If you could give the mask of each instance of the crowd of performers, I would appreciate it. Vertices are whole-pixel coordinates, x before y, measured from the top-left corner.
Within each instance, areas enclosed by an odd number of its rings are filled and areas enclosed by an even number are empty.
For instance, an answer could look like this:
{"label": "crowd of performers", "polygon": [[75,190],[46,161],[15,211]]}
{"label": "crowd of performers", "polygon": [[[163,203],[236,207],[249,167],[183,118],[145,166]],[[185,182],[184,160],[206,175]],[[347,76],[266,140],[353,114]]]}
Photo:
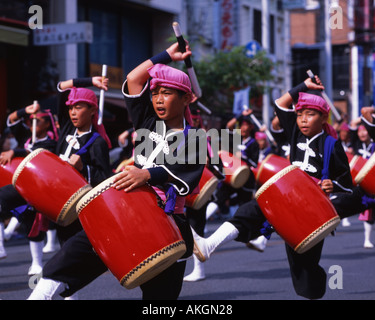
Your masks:
{"label": "crowd of performers", "polygon": [[[375,151],[374,107],[363,107],[361,117],[348,123],[346,119],[331,126],[328,122],[330,112],[328,104],[318,93],[325,88],[318,77],[313,81],[308,79],[275,101],[275,115],[268,132],[274,137],[270,142],[266,126],[258,128],[251,118],[252,111],[248,108],[226,123],[226,129],[230,132],[237,128],[241,135],[241,145],[231,147],[227,152],[238,158],[248,171],[240,185],[227,181],[225,161],[213,164],[208,139],[207,162],[185,165],[156,162],[159,152],[168,153],[172,145],[167,135],[182,136],[186,146],[199,143],[199,137],[190,142],[186,131],[193,128],[205,128],[199,111],[190,109],[196,99],[192,91],[189,77],[183,72],[168,66],[171,61],[182,61],[192,54],[188,45],[185,53],[180,53],[177,42],[160,54],[142,63],[128,75],[122,89],[134,127],[119,136],[119,148],[112,148],[103,125],[98,125],[98,103],[96,95],[89,87],[107,90],[108,80],[98,77],[61,81],[58,85],[58,114],[53,116],[49,110],[42,110],[39,104],[34,104],[11,113],[7,120],[7,129],[2,139],[0,164],[4,166],[41,148],[51,151],[78,171],[93,188],[115,175],[111,188],[129,193],[146,185],[152,186],[165,213],[172,217],[186,245],[186,253],[167,268],[140,285],[144,299],[178,299],[184,281],[196,281],[205,279],[204,263],[219,246],[232,240],[243,242],[250,248],[263,252],[274,228],[266,225],[267,221],[254,196],[260,186],[257,180],[257,170],[271,153],[286,160],[311,176],[329,197],[344,225],[348,223],[347,217],[357,215],[364,223],[364,248],[373,248],[370,238],[373,222],[372,209],[375,204],[374,198],[359,186],[354,186],[349,162],[355,155],[368,160]],[[27,202],[11,183],[0,187],[0,259],[6,258],[6,242],[18,227],[23,226],[29,241],[32,260],[28,275],[43,274],[29,299],[52,299],[57,293],[68,299],[76,298],[77,292],[106,271],[108,267],[95,251],[79,219],[66,226],[51,221]],[[303,253],[297,253],[286,243],[285,248],[296,294],[312,300],[325,296],[326,273],[319,265],[324,239],[312,248]],[[189,196],[196,195],[202,175],[207,171],[217,180],[215,186],[197,207],[187,201]],[[140,128],[157,134],[144,137],[155,152],[138,154],[134,151],[141,142],[137,137]],[[205,223],[215,215],[225,217],[226,221],[209,237],[205,238]],[[189,275],[185,275],[186,260],[189,256],[194,258],[194,269]],[[42,261],[43,253],[57,251],[43,267]],[[196,159],[200,159],[199,148],[196,148]],[[233,207],[238,208],[234,213],[227,215]],[[160,122],[163,133],[157,131]],[[36,126],[30,125],[36,117]],[[328,152],[327,141],[331,141]],[[31,138],[33,129],[35,138]]]}

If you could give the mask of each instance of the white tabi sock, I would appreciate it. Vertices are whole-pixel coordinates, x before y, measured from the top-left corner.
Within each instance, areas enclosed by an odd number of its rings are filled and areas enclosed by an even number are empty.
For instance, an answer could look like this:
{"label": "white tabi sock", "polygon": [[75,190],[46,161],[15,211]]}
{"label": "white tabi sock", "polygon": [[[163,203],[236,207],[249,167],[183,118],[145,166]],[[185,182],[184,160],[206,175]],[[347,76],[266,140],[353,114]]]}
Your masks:
{"label": "white tabi sock", "polygon": [[205,274],[204,263],[200,262],[196,255],[193,255],[194,263],[194,268],[192,272],[189,275],[185,276],[183,280],[188,282],[190,281],[192,282],[201,280],[205,279]]}
{"label": "white tabi sock", "polygon": [[211,202],[207,205],[206,212],[206,220],[208,220],[217,212],[219,208],[217,204],[215,202]]}
{"label": "white tabi sock", "polygon": [[7,257],[7,255],[6,251],[4,247],[4,223],[0,222],[0,259],[3,259]]}
{"label": "white tabi sock", "polygon": [[4,238],[6,241],[10,239],[12,236],[14,232],[21,224],[16,217],[12,217],[9,222],[9,223],[7,227],[4,231]]}
{"label": "white tabi sock", "polygon": [[57,241],[57,230],[53,229],[54,230],[48,230],[46,234],[47,236],[47,241],[43,249],[43,253],[50,253],[56,251],[60,248],[60,246]]}
{"label": "white tabi sock", "polygon": [[217,247],[237,238],[239,234],[238,229],[232,224],[228,222],[224,222],[209,238],[205,239],[196,234],[194,230],[192,229],[193,234],[195,243],[194,246],[194,253],[201,262],[203,262],[210,258],[210,255],[215,251]]}
{"label": "white tabi sock", "polygon": [[43,253],[43,248],[44,244],[41,240],[41,242],[29,241],[29,245],[32,259],[32,263],[29,269],[28,276],[29,274],[29,276],[38,274],[42,272],[43,267],[42,263]]}
{"label": "white tabi sock", "polygon": [[52,300],[54,296],[60,293],[64,290],[64,284],[61,282],[49,279],[43,278],[41,278],[38,282],[35,288],[31,294],[28,298],[28,300]]}
{"label": "white tabi sock", "polygon": [[371,238],[372,229],[373,225],[367,222],[364,222],[364,247],[367,248],[373,248],[374,246],[371,242],[370,238]]}

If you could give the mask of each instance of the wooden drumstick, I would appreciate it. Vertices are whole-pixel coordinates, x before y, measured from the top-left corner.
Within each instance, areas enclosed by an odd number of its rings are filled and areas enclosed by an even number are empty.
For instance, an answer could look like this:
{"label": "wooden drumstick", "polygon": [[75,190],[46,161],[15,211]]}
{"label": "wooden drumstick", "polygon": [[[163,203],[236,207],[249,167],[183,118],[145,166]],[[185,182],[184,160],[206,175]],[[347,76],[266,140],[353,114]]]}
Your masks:
{"label": "wooden drumstick", "polygon": [[[99,112],[98,125],[102,125],[103,121],[104,107],[104,98],[105,90],[103,89],[100,90],[99,107]],[[102,72],[102,83],[104,83],[104,81],[107,75],[107,65],[103,65]]]}
{"label": "wooden drumstick", "polygon": [[[338,111],[328,96],[324,90],[321,91],[321,92],[323,99],[327,102],[331,109],[334,116],[338,122],[342,121],[342,117],[340,115]],[[310,79],[315,83],[316,83],[316,81],[314,73],[310,70],[308,70],[307,73]]]}
{"label": "wooden drumstick", "polygon": [[[36,141],[36,130],[37,124],[36,111],[32,116],[32,143],[33,145]],[[38,103],[38,101],[36,100],[34,100],[34,107],[35,109]]]}
{"label": "wooden drumstick", "polygon": [[[192,83],[193,90],[198,99],[202,97],[202,92],[198,82],[198,80],[193,67],[190,57],[189,57],[184,60],[188,73]],[[177,40],[179,44],[179,48],[182,53],[186,52],[186,43],[184,39],[178,22],[173,22],[173,27]]]}

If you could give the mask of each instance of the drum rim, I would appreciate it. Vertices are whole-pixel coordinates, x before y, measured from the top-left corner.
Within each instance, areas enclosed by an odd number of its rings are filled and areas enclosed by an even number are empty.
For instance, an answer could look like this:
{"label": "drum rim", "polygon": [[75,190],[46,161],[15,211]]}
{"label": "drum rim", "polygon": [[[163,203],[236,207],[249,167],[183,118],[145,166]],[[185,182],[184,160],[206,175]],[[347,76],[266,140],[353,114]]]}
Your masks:
{"label": "drum rim", "polygon": [[88,184],[82,187],[72,195],[64,205],[57,218],[57,219],[56,223],[61,226],[67,226],[74,222],[78,217],[77,208],[77,204],[83,196],[92,190],[92,185]]}
{"label": "drum rim", "polygon": [[260,182],[259,181],[260,174],[263,169],[265,164],[271,156],[274,156],[274,154],[271,154],[267,155],[265,159],[264,158],[260,165],[258,171],[257,170],[256,182]]}
{"label": "drum rim", "polygon": [[79,200],[76,206],[77,215],[79,216],[82,210],[93,200],[99,196],[107,190],[112,187],[112,186],[114,182],[114,178],[121,173],[118,174],[109,178],[105,180],[89,191]]}
{"label": "drum rim", "polygon": [[12,184],[15,188],[16,187],[16,183],[19,176],[28,163],[34,158],[41,153],[47,151],[49,151],[43,148],[38,148],[32,152],[22,160],[22,161],[18,166],[13,175],[12,180]]}
{"label": "drum rim", "polygon": [[358,160],[361,156],[358,155],[354,155],[352,159],[349,163],[350,170],[351,168],[352,170]]}
{"label": "drum rim", "polygon": [[218,178],[214,176],[213,178],[212,176],[204,186],[194,201],[191,207],[192,209],[197,210],[201,209],[204,203],[205,202],[201,203],[202,198],[206,195],[207,190],[211,189],[212,187],[213,191],[210,195],[211,196],[216,189],[217,185],[219,184],[219,180]]}
{"label": "drum rim", "polygon": [[375,163],[375,154],[373,154],[366,162],[359,172],[358,173],[355,178],[355,182],[358,184],[360,184],[364,179],[371,169],[374,167]]}
{"label": "drum rim", "polygon": [[[248,179],[250,175],[250,170],[249,166],[243,165],[242,165],[234,171],[230,180],[230,183],[233,188],[238,189],[242,187],[246,182]],[[245,180],[245,183],[238,186],[237,185],[234,180],[242,173],[243,173],[244,170],[247,175],[247,176]]]}
{"label": "drum rim", "polygon": [[298,167],[294,165],[291,165],[287,167],[281,170],[281,171],[277,173],[264,183],[258,190],[255,195],[256,201],[262,195],[264,191],[278,180],[284,176],[285,175],[294,170],[299,169]]}
{"label": "drum rim", "polygon": [[[184,240],[179,240],[161,249],[144,260],[122,277],[120,281],[121,285],[128,289],[132,289],[139,286],[153,278],[165,270],[174,263],[185,254],[186,250],[186,245]],[[143,277],[140,282],[139,280],[141,275],[145,274],[145,272],[155,267],[161,270],[159,270],[150,276]],[[159,262],[161,258],[170,259],[161,266]]]}
{"label": "drum rim", "polygon": [[322,240],[339,225],[341,220],[339,216],[337,215],[338,216],[334,217],[326,222],[321,226],[315,230],[310,234],[295,247],[294,249],[297,253],[301,254],[307,251]]}

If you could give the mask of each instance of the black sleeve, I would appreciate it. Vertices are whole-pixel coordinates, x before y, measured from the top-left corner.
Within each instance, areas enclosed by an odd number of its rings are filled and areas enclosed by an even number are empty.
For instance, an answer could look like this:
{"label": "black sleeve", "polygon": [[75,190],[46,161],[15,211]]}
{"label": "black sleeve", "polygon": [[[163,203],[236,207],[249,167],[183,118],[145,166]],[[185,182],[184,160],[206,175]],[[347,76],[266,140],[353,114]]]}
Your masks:
{"label": "black sleeve", "polygon": [[370,136],[374,141],[375,139],[375,129],[374,118],[372,118],[372,123],[368,122],[363,116],[362,119],[362,124],[364,125],[368,132]]}
{"label": "black sleeve", "polygon": [[127,82],[125,82],[123,92],[125,99],[125,103],[131,119],[135,130],[145,127],[144,124],[148,119],[157,117],[153,108],[152,103],[150,96],[149,83],[146,84],[142,92],[138,95],[132,96],[128,95]]}
{"label": "black sleeve", "polygon": [[104,139],[100,136],[93,143],[88,150],[88,155],[81,156],[82,162],[83,160],[84,167],[81,173],[90,180],[90,184],[94,187],[111,176],[112,175],[110,166],[109,157],[109,151],[108,146]]}
{"label": "black sleeve", "polygon": [[351,174],[347,156],[340,142],[341,141],[336,141],[331,157],[330,162],[330,167],[329,172],[330,170],[331,179],[334,184],[334,192],[346,192],[350,191],[353,187]]}
{"label": "black sleeve", "polygon": [[277,106],[275,110],[280,122],[281,127],[284,129],[284,133],[286,138],[286,141],[291,142],[296,125],[296,114],[294,110],[292,109],[285,109]]}

